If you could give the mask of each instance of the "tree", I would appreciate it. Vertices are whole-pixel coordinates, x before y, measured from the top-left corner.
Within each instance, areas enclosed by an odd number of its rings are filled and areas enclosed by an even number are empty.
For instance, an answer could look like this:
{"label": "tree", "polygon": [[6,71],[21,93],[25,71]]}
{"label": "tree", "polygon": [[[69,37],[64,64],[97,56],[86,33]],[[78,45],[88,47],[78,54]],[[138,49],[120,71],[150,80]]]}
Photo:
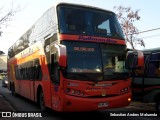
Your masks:
{"label": "tree", "polygon": [[139,10],[134,11],[130,8],[132,7],[115,6],[114,9],[116,9],[116,14],[120,23],[121,26],[124,34],[125,36],[126,42],[127,42],[131,45],[132,49],[135,49],[137,44],[141,45],[141,46],[145,47],[145,44],[143,40],[138,38],[137,36],[139,31],[138,30],[136,26],[134,24],[135,22],[140,20],[140,17],[138,13],[139,13]]}
{"label": "tree", "polygon": [[[2,7],[0,9],[0,38],[2,36],[3,30],[2,30],[4,26],[7,27],[8,26],[8,22],[12,20],[13,16],[19,11],[20,11],[20,7],[19,6],[15,9],[13,9],[13,4],[12,2],[11,7],[9,10],[7,10]],[[0,54],[4,54],[4,52],[2,51],[0,51]]]}
{"label": "tree", "polygon": [[13,16],[19,11],[20,11],[20,7],[19,6],[15,9],[13,8],[13,4],[12,2],[11,7],[9,10],[7,10],[2,7],[0,9],[0,35],[1,37],[3,32],[2,27],[5,26],[7,27],[8,26],[8,22],[12,20]]}

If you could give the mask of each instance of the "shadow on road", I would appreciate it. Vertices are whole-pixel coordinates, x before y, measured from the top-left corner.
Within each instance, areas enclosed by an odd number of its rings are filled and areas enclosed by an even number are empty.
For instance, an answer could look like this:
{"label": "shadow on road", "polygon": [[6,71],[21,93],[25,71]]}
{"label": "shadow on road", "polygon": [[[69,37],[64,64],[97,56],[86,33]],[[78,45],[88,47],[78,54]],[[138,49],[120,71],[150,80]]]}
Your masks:
{"label": "shadow on road", "polygon": [[47,117],[51,116],[50,117],[54,116],[54,118],[58,118],[55,120],[60,120],[58,119],[65,120],[92,120],[90,119],[95,120],[104,120],[105,116],[99,111],[85,112],[61,112],[61,113],[54,111],[50,110],[46,112],[43,114],[43,117]]}

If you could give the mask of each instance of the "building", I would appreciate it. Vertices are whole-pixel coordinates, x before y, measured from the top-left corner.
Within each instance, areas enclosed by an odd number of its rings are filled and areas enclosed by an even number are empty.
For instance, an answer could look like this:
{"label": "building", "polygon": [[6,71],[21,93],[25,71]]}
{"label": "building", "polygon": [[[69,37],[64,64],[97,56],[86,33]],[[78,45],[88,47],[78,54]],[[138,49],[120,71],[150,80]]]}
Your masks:
{"label": "building", "polygon": [[0,73],[7,72],[7,55],[0,55]]}

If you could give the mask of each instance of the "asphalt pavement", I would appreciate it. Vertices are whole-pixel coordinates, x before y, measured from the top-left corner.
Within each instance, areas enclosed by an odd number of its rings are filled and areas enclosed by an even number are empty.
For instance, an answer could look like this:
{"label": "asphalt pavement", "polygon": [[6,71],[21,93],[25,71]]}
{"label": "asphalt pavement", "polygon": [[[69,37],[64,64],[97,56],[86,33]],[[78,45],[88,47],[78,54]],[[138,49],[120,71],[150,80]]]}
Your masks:
{"label": "asphalt pavement", "polygon": [[21,119],[13,118],[5,117],[5,116],[8,111],[12,112],[16,111],[12,108],[14,107],[11,107],[8,101],[6,100],[5,99],[0,93],[0,119],[3,120],[19,120]]}
{"label": "asphalt pavement", "polygon": [[[108,118],[108,114],[110,111],[109,112],[105,111],[100,111],[88,113],[80,113],[82,115],[80,117],[78,113],[74,113],[74,115],[72,113],[68,114],[63,113],[59,114],[55,112],[51,113],[53,115],[51,116],[40,119],[41,118],[23,118],[17,117],[19,118],[15,117],[17,118],[10,117],[12,118],[6,117],[1,118],[2,113],[9,112],[15,112],[16,114],[16,110],[21,110],[21,107],[19,109],[19,105],[17,108],[14,103],[9,102],[9,100],[6,95],[3,94],[3,92],[8,90],[6,89],[8,88],[4,88],[0,86],[0,120],[21,120],[25,119],[30,120],[44,120],[42,119],[48,120],[52,119],[59,120],[75,120],[73,116],[76,115],[74,116],[79,116],[77,120],[82,120],[83,117],[84,116],[88,116],[83,119],[87,118],[87,120],[92,116],[92,120],[107,120]],[[119,112],[126,113],[130,111],[134,113],[138,112],[136,111],[142,111],[140,112],[146,111],[144,112],[150,111],[147,113],[151,112],[155,112],[155,105],[153,103],[149,104],[137,102],[132,102],[130,105],[124,108],[119,108],[111,110],[111,113],[116,113],[116,111]],[[157,120],[160,118],[154,117],[137,117],[137,120],[139,119],[142,120]],[[126,120],[125,119],[129,118],[129,120],[135,119],[135,117],[124,117],[120,119]],[[117,117],[109,117],[109,119],[117,120]],[[45,115],[50,115],[50,113],[46,113]],[[22,103],[21,106],[22,106],[24,107]],[[16,100],[18,103],[20,102]],[[12,99],[12,97],[9,98]],[[7,93],[9,92],[5,92]]]}
{"label": "asphalt pavement", "polygon": [[13,109],[13,107],[11,107],[8,101],[6,101],[4,97],[0,94],[0,112],[4,112],[11,111],[11,112],[16,110]]}
{"label": "asphalt pavement", "polygon": [[[125,111],[126,110],[127,111],[133,109],[133,111],[148,109],[150,111],[155,111],[154,107],[153,106],[155,105],[150,104],[146,104],[148,105],[140,103],[133,102],[129,105],[131,106],[126,107]],[[9,111],[10,112],[16,112],[16,111],[10,104],[4,96],[0,93],[0,112],[2,116],[2,112],[4,113]],[[43,119],[37,118],[39,119],[25,118],[19,118],[15,117],[17,118],[10,117],[12,118],[6,117],[1,117],[0,115],[0,120],[24,120],[22,119],[31,120],[42,120],[47,118],[41,118]],[[106,116],[106,120],[107,119],[109,118],[107,116],[109,116],[104,114],[108,113],[105,111],[100,111],[102,112],[98,112],[94,114],[98,114],[98,116],[102,118],[104,119],[105,116]],[[136,119],[145,120],[157,120],[160,118],[154,117],[147,118],[145,117],[139,117]],[[128,118],[130,120],[135,119],[135,117],[125,117],[125,119],[124,118],[124,117],[120,119],[118,120],[122,120],[121,119],[126,120]],[[72,120],[70,116],[71,114],[69,116],[65,114],[62,114],[68,117],[65,117],[66,120]],[[109,117],[110,119],[117,120],[117,117]],[[122,110],[120,109],[114,109],[116,110],[111,112],[113,113],[117,111]],[[60,120],[64,118],[62,116],[62,118],[60,117]],[[58,113],[57,113],[58,115],[55,115],[57,116],[59,115],[60,116]],[[92,113],[91,116],[94,116],[92,115],[93,113]],[[95,115],[96,116],[97,118],[97,115]],[[87,114],[89,114],[88,112]],[[57,120],[59,120],[58,118]],[[79,120],[78,118],[77,120]]]}

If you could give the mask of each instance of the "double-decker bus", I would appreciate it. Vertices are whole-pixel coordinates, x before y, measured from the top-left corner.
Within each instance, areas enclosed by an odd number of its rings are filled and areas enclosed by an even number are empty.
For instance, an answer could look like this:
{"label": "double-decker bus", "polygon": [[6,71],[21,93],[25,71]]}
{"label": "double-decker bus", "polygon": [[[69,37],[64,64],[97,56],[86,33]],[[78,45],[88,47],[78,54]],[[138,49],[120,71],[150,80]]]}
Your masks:
{"label": "double-decker bus", "polygon": [[47,107],[57,111],[86,111],[125,107],[131,102],[131,93],[129,73],[125,68],[126,46],[123,34],[115,14],[113,12],[94,7],[82,5],[65,3],[58,3],[52,7],[24,34],[8,49],[8,78],[10,82],[9,88],[12,92],[13,95],[19,94],[31,100],[39,103],[41,110],[43,110]]}
{"label": "double-decker bus", "polygon": [[137,53],[133,52],[129,53],[128,57],[133,66],[131,67],[130,71],[131,71],[133,94],[133,100],[139,101],[147,103],[156,103],[156,110],[159,111],[160,111],[160,48],[156,48],[152,49],[147,49],[142,51],[144,55],[144,66],[141,68],[137,68],[135,67],[137,63]]}

